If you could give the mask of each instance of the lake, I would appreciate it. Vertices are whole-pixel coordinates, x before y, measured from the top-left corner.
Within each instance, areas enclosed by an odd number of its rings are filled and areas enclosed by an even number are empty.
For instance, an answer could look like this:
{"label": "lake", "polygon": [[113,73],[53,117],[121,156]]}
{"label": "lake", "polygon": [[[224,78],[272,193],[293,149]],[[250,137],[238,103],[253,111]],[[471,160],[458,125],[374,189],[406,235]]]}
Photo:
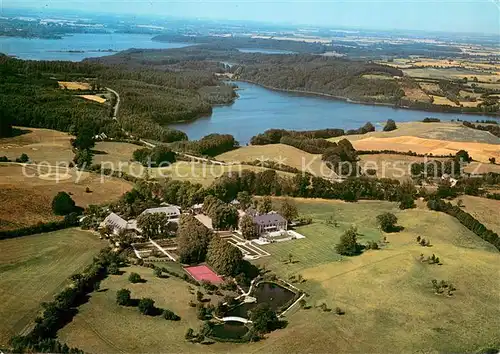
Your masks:
{"label": "lake", "polygon": [[243,145],[249,142],[251,137],[268,129],[275,128],[298,130],[309,130],[329,128],[338,128],[349,129],[358,128],[369,121],[373,123],[379,131],[388,119],[392,119],[398,122],[420,121],[427,117],[435,117],[445,121],[458,118],[472,121],[489,118],[479,115],[463,115],[451,113],[440,113],[391,108],[386,106],[375,106],[349,103],[339,100],[293,94],[266,89],[260,86],[244,82],[235,82],[241,88],[237,91],[240,97],[231,105],[219,106],[214,107],[212,115],[191,122],[174,124],[169,126],[186,132],[190,139],[198,139],[211,133],[231,134]]}
{"label": "lake", "polygon": [[[0,36],[0,53],[16,56],[21,59],[40,60],[55,60],[78,61],[91,57],[98,57],[115,54],[112,52],[103,52],[110,49],[114,51],[120,51],[132,48],[153,49],[157,49],[180,48],[189,45],[181,43],[155,42],[151,40],[152,35],[115,33],[107,34],[85,34],[74,34],[66,36],[61,39],[50,39],[7,37]],[[68,51],[78,51],[77,53]]]}

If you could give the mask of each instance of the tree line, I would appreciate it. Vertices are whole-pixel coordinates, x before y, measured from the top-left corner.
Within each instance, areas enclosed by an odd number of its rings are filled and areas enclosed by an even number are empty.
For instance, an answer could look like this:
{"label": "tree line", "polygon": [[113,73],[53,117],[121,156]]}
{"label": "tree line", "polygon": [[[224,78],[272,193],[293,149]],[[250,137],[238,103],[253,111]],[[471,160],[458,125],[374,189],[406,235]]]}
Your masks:
{"label": "tree line", "polygon": [[231,134],[210,134],[198,140],[188,141],[180,141],[173,143],[170,145],[174,150],[188,153],[200,156],[209,156],[213,157],[228,151],[238,148],[239,144]]}
{"label": "tree line", "polygon": [[121,265],[123,261],[119,253],[113,252],[109,247],[101,251],[94,259],[93,263],[86,268],[83,273],[71,275],[71,285],[67,287],[54,297],[53,301],[42,304],[43,309],[43,313],[35,319],[35,327],[26,335],[17,335],[12,337],[11,344],[13,351],[17,353],[28,352],[48,352],[71,353],[82,353],[84,352],[76,348],[70,348],[65,344],[60,343],[57,339],[57,332],[77,314],[77,307],[86,302],[88,298],[88,294],[99,288],[100,283],[108,274],[111,268]]}
{"label": "tree line", "polygon": [[476,219],[470,214],[462,210],[459,206],[453,205],[440,199],[433,198],[428,200],[427,204],[428,208],[432,210],[444,212],[456,218],[461,223],[466,227],[473,232],[478,236],[484,240],[495,246],[500,251],[500,240],[499,236]]}

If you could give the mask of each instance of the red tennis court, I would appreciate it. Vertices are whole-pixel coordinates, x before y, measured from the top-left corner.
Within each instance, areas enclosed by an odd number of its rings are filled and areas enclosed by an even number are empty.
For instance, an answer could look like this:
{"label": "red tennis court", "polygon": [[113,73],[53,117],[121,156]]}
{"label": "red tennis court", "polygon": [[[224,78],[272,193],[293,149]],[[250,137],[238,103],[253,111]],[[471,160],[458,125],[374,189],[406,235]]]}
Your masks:
{"label": "red tennis court", "polygon": [[195,280],[200,281],[204,280],[216,284],[223,282],[223,279],[220,277],[206,265],[200,265],[196,266],[192,266],[183,268],[195,279]]}

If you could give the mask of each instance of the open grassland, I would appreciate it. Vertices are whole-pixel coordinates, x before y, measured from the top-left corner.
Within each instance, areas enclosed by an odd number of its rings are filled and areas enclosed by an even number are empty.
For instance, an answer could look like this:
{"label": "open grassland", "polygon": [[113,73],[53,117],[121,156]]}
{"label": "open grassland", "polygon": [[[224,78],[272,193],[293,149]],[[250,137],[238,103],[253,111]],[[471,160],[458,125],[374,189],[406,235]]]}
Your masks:
{"label": "open grassland", "polygon": [[[314,309],[297,311],[289,316],[289,328],[272,335],[266,342],[274,352],[310,352],[471,352],[500,341],[496,328],[500,323],[498,282],[490,280],[500,274],[499,253],[490,245],[474,235],[453,218],[447,215],[424,210],[399,211],[396,206],[386,202],[367,202],[352,204],[327,201],[305,201],[297,203],[301,213],[312,216],[315,223],[299,229],[308,238],[265,247],[273,254],[258,261],[282,277],[300,274],[307,280],[301,285],[311,296],[305,299],[312,306],[325,302],[331,309],[338,305],[347,312],[345,316],[337,316]],[[333,248],[345,224],[357,224],[361,233],[360,240],[378,237],[375,220],[376,215],[386,210],[395,213],[405,231],[386,235],[388,243],[379,251],[370,250],[361,255],[336,261],[340,256],[336,255]],[[435,278],[451,281],[459,290],[451,297],[434,295],[430,281]],[[429,257],[433,252],[443,261],[442,266],[424,264],[418,260],[420,252]],[[423,248],[414,241],[417,235],[430,239],[433,247]],[[324,224],[332,213],[339,224],[338,230]],[[289,252],[298,263],[285,264],[281,261]],[[316,240],[306,247],[299,243]],[[309,340],[314,332],[316,340]]]}
{"label": "open grassland", "polygon": [[85,82],[74,82],[58,81],[59,87],[63,89],[72,90],[90,90],[91,88],[90,84]]}
{"label": "open grassland", "polygon": [[434,160],[443,161],[447,159],[443,158],[433,158],[431,157],[427,158],[415,156],[392,154],[368,154],[359,156],[360,164],[364,171],[371,169],[377,170],[376,176],[379,178],[407,179],[411,174],[411,164]]}
{"label": "open grassland", "polygon": [[448,80],[457,79],[462,79],[467,76],[467,79],[472,81],[475,76],[479,81],[487,83],[496,83],[500,79],[500,75],[497,73],[485,72],[467,68],[435,68],[427,67],[425,68],[407,68],[403,69],[404,74],[411,77],[431,79],[444,79]]}
{"label": "open grassland", "polygon": [[[313,217],[313,224],[297,228],[307,238],[263,246],[273,254],[256,261],[283,278],[300,274],[307,280],[299,286],[310,294],[305,299],[313,308],[306,310],[293,309],[286,317],[289,322],[286,328],[272,333],[263,341],[250,344],[217,343],[207,346],[187,343],[183,338],[188,327],[198,329],[202,322],[196,319],[195,310],[186,304],[195,297],[188,290],[189,285],[176,278],[157,279],[149,268],[127,267],[123,275],[109,277],[100,284],[105,291],[92,294],[89,302],[81,306],[74,320],[59,332],[60,340],[89,352],[123,353],[142,352],[204,352],[271,353],[338,352],[360,353],[453,352],[472,352],[500,341],[497,329],[500,324],[500,317],[498,284],[490,280],[500,272],[499,253],[492,246],[475,236],[452,217],[423,209],[400,211],[395,203],[375,202],[344,203],[336,201],[296,199],[301,215]],[[116,291],[122,288],[130,289],[133,298],[152,297],[158,307],[170,309],[182,317],[180,322],[169,322],[161,318],[140,315],[136,309],[116,305]],[[380,240],[386,235],[387,241],[381,250],[369,250],[356,257],[342,257],[335,252],[334,246],[345,229],[352,224],[357,225],[360,233],[359,241]],[[392,234],[383,234],[376,226],[376,215],[386,210],[395,213],[405,230]],[[452,297],[435,295],[431,285],[431,279],[443,279],[451,282],[458,288]],[[420,252],[427,256],[433,253],[440,257],[443,265],[429,265],[419,261]],[[347,314],[340,316],[313,307],[324,302],[329,308],[341,307]],[[131,284],[127,279],[130,272],[138,272],[146,283]],[[433,247],[421,247],[414,241],[417,235],[428,238]],[[331,216],[338,223],[338,227],[325,223]],[[294,263],[283,263],[291,252]]]}
{"label": "open grassland", "polygon": [[[132,184],[121,179],[104,177],[102,180],[100,175],[86,172],[77,172],[73,170],[49,168],[35,165],[0,164],[0,229],[12,229],[32,225],[37,223],[58,220],[59,218],[52,213],[51,204],[53,197],[59,192],[64,191],[70,193],[78,206],[85,207],[91,204],[99,204],[116,200],[124,193],[132,188]],[[90,193],[85,192],[88,186]]]}
{"label": "open grassland", "polygon": [[0,240],[0,319],[0,346],[6,346],[11,336],[21,332],[26,329],[38,314],[41,302],[51,301],[54,295],[60,291],[67,282],[67,278],[91,263],[93,256],[107,244],[90,232],[73,229],[67,229],[54,232],[6,240]]}
{"label": "open grassland", "polygon": [[426,139],[410,136],[403,136],[391,138],[378,138],[370,137],[365,139],[357,140],[352,142],[355,149],[360,150],[383,150],[385,149],[404,152],[412,151],[421,154],[443,155],[454,154],[460,150],[466,150],[474,160],[485,163],[489,163],[489,158],[493,157],[498,160],[500,157],[500,145],[478,143],[462,142],[452,142],[443,140],[431,139]]}
{"label": "open grassland", "polygon": [[[179,161],[168,167],[151,169],[150,174],[153,178],[171,178],[175,180],[183,180],[201,184],[207,186],[209,185],[218,178],[227,173],[234,173],[238,175],[244,170],[248,170],[258,172],[262,172],[269,169],[262,167],[236,164],[232,165],[226,165],[208,164],[196,162],[184,161]],[[277,171],[278,174],[282,176],[292,176],[292,173]]]}
{"label": "open grassland", "polygon": [[396,122],[398,129],[388,132],[378,131],[360,135],[351,135],[327,139],[333,141],[337,141],[346,138],[352,141],[369,138],[369,137],[380,138],[388,138],[405,136],[420,137],[418,138],[444,140],[460,142],[471,142],[491,144],[500,144],[500,139],[488,132],[478,130],[469,128],[458,122],[446,122],[432,123],[414,122],[402,123]]}
{"label": "open grassland", "polygon": [[[267,170],[266,168],[255,166],[237,164],[227,165],[222,165],[198,162],[184,161],[178,161],[167,167],[149,169],[136,162],[133,161],[133,152],[143,147],[134,144],[117,142],[98,142],[94,150],[97,152],[94,158],[94,163],[99,163],[104,168],[109,168],[129,174],[136,177],[142,178],[149,174],[149,177],[157,179],[166,178],[171,178],[175,180],[189,181],[193,183],[200,183],[206,186],[211,184],[217,178],[226,173],[239,173],[243,170],[249,170],[259,172]],[[285,176],[292,176],[289,173],[278,171],[279,174]],[[240,160],[243,161],[251,161],[249,160]]]}
{"label": "open grassland", "polygon": [[[132,353],[143,352],[152,353],[167,352],[171,353],[190,352],[201,352],[210,353],[236,351],[246,353],[251,346],[219,343],[208,346],[204,346],[187,343],[183,338],[188,328],[198,329],[203,322],[196,318],[196,309],[188,306],[189,300],[195,300],[195,296],[189,293],[189,286],[193,286],[179,279],[172,277],[161,279],[155,277],[152,270],[147,268],[133,266],[122,269],[126,272],[122,275],[111,275],[101,283],[101,288],[108,290],[101,292],[93,293],[89,302],[80,307],[79,313],[72,322],[59,332],[60,340],[82,349],[86,352],[97,353]],[[132,298],[137,299],[150,296],[155,302],[155,306],[165,309],[169,309],[181,317],[181,322],[167,321],[160,316],[154,317],[141,315],[136,307],[124,307],[116,304],[116,292],[123,288],[130,289]],[[146,282],[132,285],[128,280],[129,272],[137,272]]]}
{"label": "open grassland", "polygon": [[120,162],[125,163],[131,161],[133,158],[133,152],[139,149],[142,149],[143,147],[135,144],[119,142],[97,142],[94,148],[95,154],[93,159],[93,163],[99,164],[103,164],[103,167],[112,167],[105,164],[111,164],[118,165]]}
{"label": "open grassland", "polygon": [[273,144],[271,145],[266,145],[246,146],[217,156],[217,159],[222,161],[229,162],[235,161],[240,162],[252,162],[256,160],[263,160],[272,161],[293,167],[303,170],[309,166],[310,172],[319,175],[330,175],[331,171],[321,159],[321,155],[311,154],[291,146],[283,144]]}
{"label": "open grassland", "polygon": [[500,201],[496,200],[473,196],[463,195],[456,199],[453,203],[456,204],[458,199],[462,200],[463,210],[471,214],[472,215],[487,227],[500,235]]}
{"label": "open grassland", "polygon": [[471,129],[457,123],[431,123],[413,122],[411,123],[397,123],[398,129],[390,132],[377,131],[368,133],[363,135],[351,135],[344,137],[333,138],[328,140],[335,141],[345,138],[349,139],[357,150],[391,150],[405,152],[411,151],[421,154],[446,155],[453,154],[462,149],[467,150],[474,159],[481,162],[488,163],[490,157],[500,158],[500,139],[488,132]]}
{"label": "open grassland", "polygon": [[46,162],[50,164],[54,164],[64,162],[68,163],[73,160],[74,154],[72,151],[70,140],[72,137],[66,133],[56,131],[47,129],[27,128],[18,127],[22,134],[9,138],[4,138],[0,139],[0,156],[7,156],[9,159],[14,160],[24,153],[28,155],[31,161],[38,162]]}

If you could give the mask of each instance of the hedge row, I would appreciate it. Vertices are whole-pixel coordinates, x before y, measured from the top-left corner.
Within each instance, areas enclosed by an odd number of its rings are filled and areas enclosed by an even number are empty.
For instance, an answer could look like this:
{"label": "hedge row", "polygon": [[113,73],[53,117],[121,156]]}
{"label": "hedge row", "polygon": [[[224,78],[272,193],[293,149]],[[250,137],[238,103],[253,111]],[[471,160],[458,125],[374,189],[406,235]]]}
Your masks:
{"label": "hedge row", "polygon": [[145,264],[141,264],[146,267],[153,269],[153,270],[158,268],[162,270],[162,272],[175,277],[183,280],[196,286],[200,286],[200,283],[191,277],[187,274],[181,274],[171,271],[164,267],[157,267],[155,264],[149,263]]}
{"label": "hedge row", "polygon": [[18,353],[25,352],[84,353],[80,349],[74,348],[70,348],[65,344],[60,343],[56,338],[58,330],[62,328],[69,323],[78,311],[77,308],[86,301],[89,294],[99,287],[99,283],[107,276],[110,265],[123,263],[119,255],[108,248],[102,250],[98,256],[94,258],[93,263],[87,267],[82,274],[75,274],[70,277],[72,284],[55,296],[54,301],[42,304],[44,309],[42,316],[36,318],[33,330],[28,334],[24,336],[14,336],[11,340],[11,344],[14,352]]}
{"label": "hedge row", "polygon": [[479,237],[495,246],[500,251],[500,240],[499,235],[492,231],[488,229],[481,223],[470,214],[464,211],[458,206],[453,206],[451,203],[443,201],[442,199],[432,199],[428,201],[427,205],[431,210],[440,211],[444,212],[454,217],[462,223],[466,227],[473,232]]}
{"label": "hedge row", "polygon": [[77,226],[79,223],[79,215],[76,213],[72,213],[68,215],[62,220],[54,222],[43,223],[39,223],[35,225],[17,229],[11,230],[0,231],[0,240],[14,238],[36,234],[50,232]]}
{"label": "hedge row", "polygon": [[452,158],[456,156],[454,154],[442,155],[433,155],[432,153],[428,154],[420,154],[410,151],[406,152],[384,149],[386,150],[356,150],[357,154],[360,155],[382,154],[392,154],[403,155],[421,157],[443,158]]}

